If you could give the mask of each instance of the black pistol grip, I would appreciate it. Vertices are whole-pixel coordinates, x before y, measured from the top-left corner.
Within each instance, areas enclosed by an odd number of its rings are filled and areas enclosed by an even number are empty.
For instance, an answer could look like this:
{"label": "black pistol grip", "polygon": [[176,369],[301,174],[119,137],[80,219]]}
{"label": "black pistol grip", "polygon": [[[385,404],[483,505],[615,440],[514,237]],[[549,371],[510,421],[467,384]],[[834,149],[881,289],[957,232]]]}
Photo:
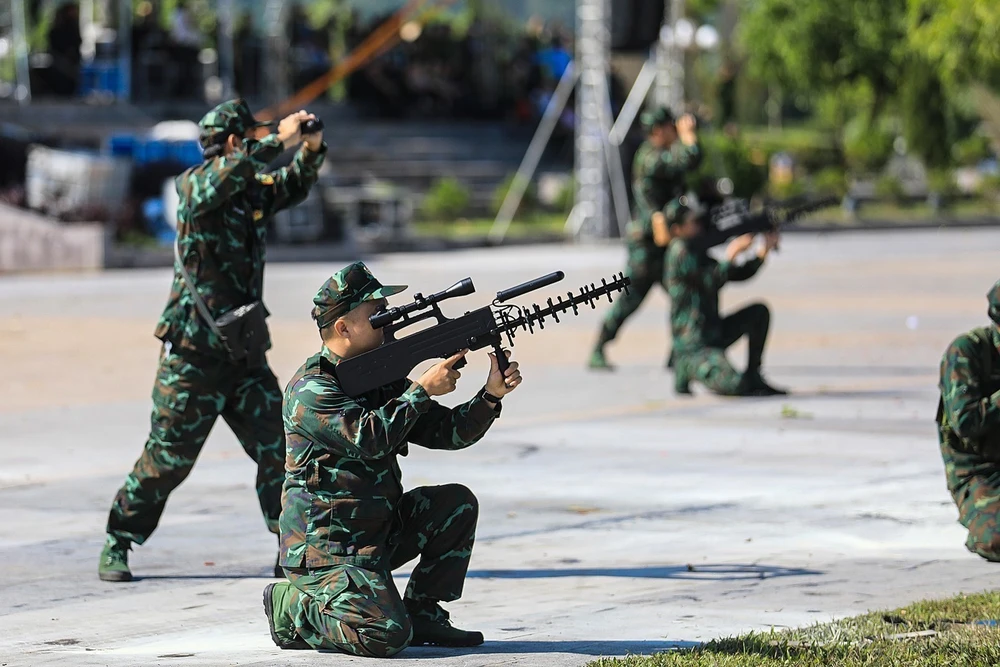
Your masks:
{"label": "black pistol grip", "polygon": [[466,358],[463,356],[457,360],[452,366],[453,369],[460,369],[467,365]]}
{"label": "black pistol grip", "polygon": [[323,121],[317,117],[316,119],[308,119],[301,124],[300,129],[301,134],[306,135],[315,133],[324,129]]}
{"label": "black pistol grip", "polygon": [[494,350],[498,365],[501,375],[505,377],[506,370],[509,368],[510,364],[505,352],[499,344],[494,345]]}

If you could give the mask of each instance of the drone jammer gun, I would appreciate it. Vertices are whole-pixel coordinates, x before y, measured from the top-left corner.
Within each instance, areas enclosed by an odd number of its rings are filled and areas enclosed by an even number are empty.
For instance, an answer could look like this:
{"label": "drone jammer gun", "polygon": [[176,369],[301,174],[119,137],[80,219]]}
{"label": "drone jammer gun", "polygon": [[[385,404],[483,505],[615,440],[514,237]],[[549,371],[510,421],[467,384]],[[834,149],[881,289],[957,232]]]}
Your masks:
{"label": "drone jammer gun", "polygon": [[[595,301],[605,295],[610,303],[612,292],[628,292],[629,278],[620,273],[609,282],[603,278],[600,286],[581,287],[579,293],[567,292],[567,298],[547,299],[545,308],[536,304],[524,308],[503,302],[563,280],[565,273],[558,271],[498,292],[491,306],[483,307],[451,320],[444,316],[438,305],[442,300],[475,293],[472,279],[466,278],[438,293],[425,297],[417,292],[412,303],[374,313],[369,319],[374,328],[382,328],[385,333],[385,342],[374,350],[340,361],[336,368],[338,383],[345,393],[354,397],[403,378],[418,364],[429,359],[447,358],[464,349],[475,350],[490,346],[495,351],[499,369],[504,372],[510,366],[502,347],[504,335],[511,347],[517,328],[534,334],[534,325],[543,330],[547,316],[559,323],[559,314],[572,310],[574,315],[579,314],[578,304],[587,304],[595,308]],[[436,318],[437,324],[399,339],[395,336],[399,330],[430,317]],[[465,365],[465,360],[461,359],[452,366],[457,369]]]}
{"label": "drone jammer gun", "polygon": [[730,239],[748,233],[762,233],[778,229],[783,225],[816,211],[836,204],[840,201],[834,197],[826,197],[794,206],[780,206],[766,207],[758,212],[750,212],[744,200],[736,200],[719,206],[712,210],[709,224],[697,241],[697,245],[707,249],[724,243]]}

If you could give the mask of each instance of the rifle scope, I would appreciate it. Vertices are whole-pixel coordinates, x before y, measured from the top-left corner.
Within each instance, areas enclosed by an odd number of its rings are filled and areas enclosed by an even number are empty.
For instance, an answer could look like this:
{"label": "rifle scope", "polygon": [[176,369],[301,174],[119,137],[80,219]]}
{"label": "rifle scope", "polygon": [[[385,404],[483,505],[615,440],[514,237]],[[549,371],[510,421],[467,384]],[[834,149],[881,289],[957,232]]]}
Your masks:
{"label": "rifle scope", "polygon": [[556,283],[564,278],[564,273],[560,270],[510,288],[497,292],[496,301],[501,302],[517,297],[531,291]]}
{"label": "rifle scope", "polygon": [[413,303],[392,308],[372,315],[369,320],[373,328],[380,328],[414,311],[420,310],[433,305],[445,299],[468,295],[475,292],[475,288],[471,278],[465,278],[446,289],[426,297],[419,293],[415,294]]}

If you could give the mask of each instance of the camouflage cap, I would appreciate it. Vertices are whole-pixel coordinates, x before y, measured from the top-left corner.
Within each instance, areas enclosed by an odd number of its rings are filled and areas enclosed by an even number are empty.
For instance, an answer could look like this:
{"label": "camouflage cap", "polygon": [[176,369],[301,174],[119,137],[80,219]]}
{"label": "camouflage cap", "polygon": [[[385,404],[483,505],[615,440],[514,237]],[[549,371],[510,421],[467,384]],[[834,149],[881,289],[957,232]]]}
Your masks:
{"label": "camouflage cap", "polygon": [[692,209],[690,208],[686,197],[681,197],[670,200],[663,209],[667,224],[673,224],[683,222],[687,215]]}
{"label": "camouflage cap", "polygon": [[330,277],[320,288],[313,300],[315,305],[312,311],[312,316],[320,329],[330,325],[339,318],[365,301],[376,300],[396,294],[407,289],[407,285],[395,285],[383,286],[373,275],[363,262],[356,262],[345,267]]}
{"label": "camouflage cap", "polygon": [[647,130],[655,126],[671,124],[675,124],[675,118],[672,112],[666,107],[661,106],[653,110],[644,112],[641,116],[641,123]]}
{"label": "camouflage cap", "polygon": [[997,281],[987,293],[988,305],[988,315],[993,322],[1000,324],[1000,281]]}
{"label": "camouflage cap", "polygon": [[205,148],[217,142],[220,138],[224,138],[230,134],[236,134],[242,136],[248,129],[270,125],[268,121],[256,121],[245,99],[239,98],[221,103],[206,114],[199,122],[200,132],[200,144]]}

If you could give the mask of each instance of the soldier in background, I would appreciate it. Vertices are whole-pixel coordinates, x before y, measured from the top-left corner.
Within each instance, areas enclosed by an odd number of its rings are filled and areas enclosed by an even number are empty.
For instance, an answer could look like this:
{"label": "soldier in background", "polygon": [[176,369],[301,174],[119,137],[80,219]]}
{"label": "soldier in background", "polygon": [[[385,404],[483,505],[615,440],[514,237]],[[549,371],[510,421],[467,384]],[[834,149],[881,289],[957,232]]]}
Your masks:
{"label": "soldier in background", "polygon": [[987,560],[1000,563],[1000,438],[1000,280],[987,293],[988,315],[992,323],[960,335],[949,345],[940,362],[940,397],[936,417],[947,486],[959,511],[959,522],[969,530],[965,548]]}
{"label": "soldier in background", "polygon": [[[175,178],[179,198],[175,273],[169,299],[154,333],[163,343],[152,398],[151,429],[143,451],[113,501],[107,524],[107,537],[100,557],[99,578],[106,581],[131,581],[127,559],[132,543],[143,544],[156,528],[170,493],[187,477],[218,415],[223,417],[258,467],[256,489],[268,530],[277,535],[285,452],[280,389],[264,355],[271,345],[262,298],[267,221],[275,212],[305,200],[328,150],[320,132],[302,137],[299,125],[312,116],[302,110],[283,119],[273,134],[257,121],[242,99],[223,102],[199,121],[205,161]],[[218,323],[243,312],[249,314],[239,340],[222,340]],[[287,148],[295,146],[304,141],[289,166],[269,174],[265,168]],[[276,563],[274,576],[284,576]]]}
{"label": "soldier in background", "polygon": [[669,234],[661,211],[671,199],[681,196],[685,189],[685,174],[699,166],[702,154],[696,131],[696,122],[692,115],[684,115],[676,123],[669,109],[662,107],[654,111],[643,113],[642,121],[648,132],[647,140],[639,147],[633,161],[633,194],[635,201],[635,215],[627,229],[627,267],[624,274],[632,280],[629,292],[615,302],[604,318],[597,341],[589,359],[589,368],[610,369],[604,353],[604,346],[614,339],[627,318],[637,310],[653,285],[660,284],[666,289],[664,270]]}
{"label": "soldier in background", "polygon": [[[502,374],[493,353],[487,381],[471,399],[450,409],[432,399],[453,392],[461,373],[451,367],[469,351],[462,351],[428,369],[415,382],[404,378],[352,399],[341,390],[337,376],[338,362],[377,348],[384,340],[383,328],[374,329],[368,319],[406,286],[383,286],[360,261],[337,272],[321,286],[314,299],[313,313],[323,346],[301,366],[285,388],[283,412],[288,449],[287,473],[282,496],[280,561],[289,580],[265,587],[263,602],[273,642],[281,648],[335,649],[360,656],[389,657],[411,645],[474,646],[483,643],[483,634],[454,628],[440,603],[460,598],[473,547],[479,504],[473,492],[461,484],[419,487],[403,493],[398,457],[407,455],[410,444],[432,449],[459,450],[476,444],[500,415],[502,398],[522,382],[516,361]],[[418,557],[402,600],[390,572]]]}
{"label": "soldier in background", "polygon": [[[694,248],[689,242],[702,232],[697,213],[680,201],[671,202],[667,209],[667,218],[672,238],[667,258],[666,281],[671,303],[671,331],[675,355],[675,391],[679,394],[690,394],[690,380],[698,380],[715,394],[743,396],[766,396],[786,394],[785,390],[772,387],[761,377],[760,368],[770,322],[770,310],[762,303],[751,304],[728,316],[721,317],[718,309],[720,289],[728,282],[746,280],[754,276],[761,267],[770,250],[777,246],[780,237],[777,232],[767,232],[755,258],[739,265],[735,259],[753,245],[755,235],[747,234],[733,239],[727,247],[725,258],[721,263],[709,256],[707,250]],[[748,340],[748,363],[744,373],[737,372],[726,358],[726,349],[746,334]]]}

